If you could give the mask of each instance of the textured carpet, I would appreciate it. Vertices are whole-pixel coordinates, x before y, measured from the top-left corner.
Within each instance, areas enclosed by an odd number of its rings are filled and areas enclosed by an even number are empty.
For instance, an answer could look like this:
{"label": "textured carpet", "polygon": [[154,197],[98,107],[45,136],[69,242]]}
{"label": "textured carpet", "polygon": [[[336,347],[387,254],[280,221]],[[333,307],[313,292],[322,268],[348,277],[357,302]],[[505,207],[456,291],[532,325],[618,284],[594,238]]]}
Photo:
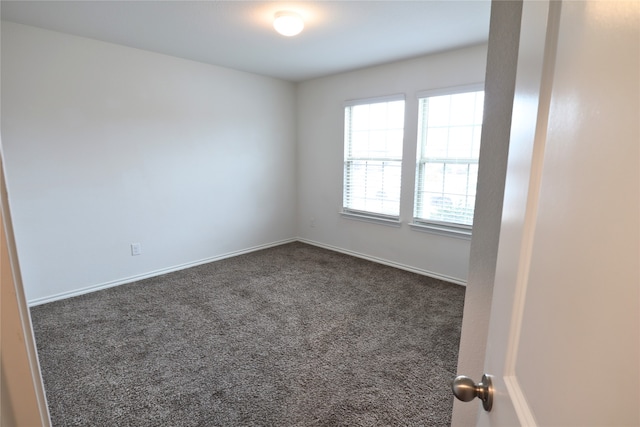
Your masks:
{"label": "textured carpet", "polygon": [[32,308],[31,312],[53,426],[445,426],[450,424],[452,401],[450,382],[455,375],[464,296],[463,287],[305,244],[292,243]]}

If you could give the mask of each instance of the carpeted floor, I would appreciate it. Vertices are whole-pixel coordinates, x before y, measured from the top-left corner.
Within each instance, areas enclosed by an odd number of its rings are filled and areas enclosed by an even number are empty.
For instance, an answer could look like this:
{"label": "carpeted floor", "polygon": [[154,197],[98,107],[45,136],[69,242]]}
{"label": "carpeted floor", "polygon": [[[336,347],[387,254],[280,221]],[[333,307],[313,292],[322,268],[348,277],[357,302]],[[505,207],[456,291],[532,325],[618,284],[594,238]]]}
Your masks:
{"label": "carpeted floor", "polygon": [[453,401],[449,383],[455,375],[464,296],[463,287],[304,244],[292,243],[33,308],[31,312],[53,426],[449,426]]}

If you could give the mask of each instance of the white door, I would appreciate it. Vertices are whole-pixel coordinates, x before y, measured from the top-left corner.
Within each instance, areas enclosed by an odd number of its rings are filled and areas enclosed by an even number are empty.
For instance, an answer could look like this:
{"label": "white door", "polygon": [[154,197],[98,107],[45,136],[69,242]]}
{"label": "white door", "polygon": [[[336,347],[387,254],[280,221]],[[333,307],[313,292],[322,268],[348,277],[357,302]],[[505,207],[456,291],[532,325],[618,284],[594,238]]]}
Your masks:
{"label": "white door", "polygon": [[507,177],[484,372],[493,376],[494,394],[492,411],[483,411],[477,399],[467,404],[479,405],[478,425],[489,426],[640,426],[640,354],[639,350],[640,218],[640,3],[636,1],[598,1],[530,2],[524,4]]}

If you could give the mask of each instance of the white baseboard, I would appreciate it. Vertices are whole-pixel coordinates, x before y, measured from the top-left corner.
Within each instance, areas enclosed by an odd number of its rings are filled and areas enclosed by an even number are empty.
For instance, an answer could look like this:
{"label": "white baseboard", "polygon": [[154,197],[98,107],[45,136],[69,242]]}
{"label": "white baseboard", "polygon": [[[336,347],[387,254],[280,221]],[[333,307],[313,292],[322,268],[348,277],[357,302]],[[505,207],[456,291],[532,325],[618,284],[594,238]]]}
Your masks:
{"label": "white baseboard", "polygon": [[166,268],[156,270],[141,274],[86,287],[45,297],[34,299],[27,302],[30,307],[73,297],[153,277],[228,258],[261,250],[297,241],[341,253],[360,258],[430,277],[442,280],[459,285],[465,286],[466,282],[462,280],[448,276],[394,262],[325,244],[302,238],[293,238],[274,242],[203,259]]}
{"label": "white baseboard", "polygon": [[156,270],[141,274],[82,288],[45,297],[34,299],[27,302],[28,306],[31,307],[51,302],[69,298],[137,281],[169,273],[228,258],[253,252],[288,243],[297,241],[299,239],[293,238],[274,242],[224,254],[207,258],[170,267]]}
{"label": "white baseboard", "polygon": [[301,238],[296,239],[301,242],[337,252],[349,255],[385,265],[426,276],[445,281],[462,286],[466,286],[466,281],[460,279],[413,267],[387,260],[345,249]]}

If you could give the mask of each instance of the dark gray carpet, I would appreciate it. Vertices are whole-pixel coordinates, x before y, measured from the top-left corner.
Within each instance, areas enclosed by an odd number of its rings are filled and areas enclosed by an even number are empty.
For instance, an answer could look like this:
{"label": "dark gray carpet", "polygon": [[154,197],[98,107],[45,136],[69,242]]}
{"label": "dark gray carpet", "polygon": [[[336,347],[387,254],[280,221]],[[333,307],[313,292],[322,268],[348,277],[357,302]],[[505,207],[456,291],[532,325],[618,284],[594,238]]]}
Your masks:
{"label": "dark gray carpet", "polygon": [[292,243],[33,308],[31,312],[53,426],[445,426],[450,424],[452,401],[450,382],[455,374],[465,288],[455,285],[301,243]]}

